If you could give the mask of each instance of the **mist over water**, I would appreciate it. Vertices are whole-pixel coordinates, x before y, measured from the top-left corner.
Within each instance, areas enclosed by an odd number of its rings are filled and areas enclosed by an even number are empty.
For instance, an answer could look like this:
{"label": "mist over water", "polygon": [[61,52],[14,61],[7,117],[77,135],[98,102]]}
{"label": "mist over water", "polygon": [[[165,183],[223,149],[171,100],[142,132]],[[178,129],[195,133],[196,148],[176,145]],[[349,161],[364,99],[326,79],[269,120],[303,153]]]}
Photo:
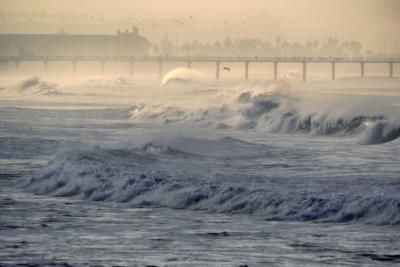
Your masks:
{"label": "mist over water", "polygon": [[220,267],[309,266],[397,266],[400,262],[400,64],[399,5],[396,0],[362,0],[346,1],[312,0],[186,1],[177,0],[159,1],[96,0],[59,2],[42,0],[32,2],[3,0],[0,6],[0,266],[78,266],[216,266]]}
{"label": "mist over water", "polygon": [[[1,206],[7,209],[9,215],[0,223],[6,234],[1,244],[4,248],[26,242],[26,246],[12,252],[4,250],[4,263],[33,262],[45,267],[49,264],[114,263],[122,259],[130,264],[161,264],[171,259],[183,265],[193,260],[196,266],[205,262],[191,254],[200,249],[210,255],[213,264],[225,261],[231,266],[243,262],[259,267],[264,256],[239,259],[232,255],[227,258],[210,252],[221,249],[212,244],[218,240],[226,244],[240,239],[251,245],[255,242],[269,243],[263,234],[257,242],[252,236],[264,233],[279,235],[274,224],[285,225],[288,236],[277,236],[276,247],[288,242],[306,242],[309,233],[316,235],[325,232],[318,227],[339,228],[350,233],[354,227],[361,229],[354,238],[362,238],[366,230],[374,233],[388,245],[377,251],[374,242],[366,241],[347,249],[321,245],[324,249],[343,250],[347,252],[332,252],[329,259],[321,262],[316,259],[318,252],[306,249],[291,263],[297,262],[308,254],[310,265],[327,264],[349,254],[355,262],[373,265],[377,261],[398,261],[394,249],[400,245],[385,235],[399,227],[399,168],[397,162],[400,131],[400,90],[398,80],[377,77],[361,78],[340,78],[335,81],[316,79],[304,83],[295,76],[285,75],[276,81],[263,79],[244,82],[241,73],[224,73],[219,82],[213,78],[213,68],[191,68],[176,68],[166,73],[161,81],[148,74],[124,75],[119,74],[66,76],[58,74],[32,76],[19,74],[2,78],[0,82],[1,167],[3,171]],[[112,245],[122,241],[131,244],[130,235],[109,238],[109,242],[98,242],[98,248],[106,251],[107,258],[98,260],[88,259],[85,253],[63,254],[36,239],[25,239],[14,231],[22,229],[34,235],[40,227],[62,227],[82,228],[82,214],[71,215],[66,221],[50,213],[55,209],[71,212],[78,207],[104,219],[90,222],[95,231],[88,235],[95,239],[122,228],[130,232],[132,223],[137,223],[136,234],[141,235],[140,241],[145,245],[149,236],[146,226],[167,220],[182,230],[168,230],[168,222],[156,230],[163,240],[186,240],[177,247],[187,247],[190,256],[184,258],[160,246],[155,251],[157,259],[135,248],[127,259],[122,252],[129,247],[115,251]],[[38,217],[31,228],[25,228],[27,223],[19,220],[19,210],[7,203],[14,201],[23,207],[28,205],[19,202],[21,193],[26,198],[35,198],[36,208],[44,217]],[[108,223],[104,216],[125,217],[123,224]],[[181,215],[194,218],[196,226],[182,222]],[[275,263],[285,251],[268,253]],[[191,227],[199,227],[195,237],[186,231]],[[209,249],[195,243],[206,238]],[[225,221],[218,227],[213,223],[223,216]],[[237,241],[239,251],[246,251],[241,242]],[[137,218],[131,218],[133,209],[138,209]],[[333,234],[326,232],[326,240],[335,238]],[[44,260],[31,255],[47,255]],[[351,244],[342,237],[344,247]],[[68,242],[65,238],[58,235],[60,242]],[[251,232],[240,229],[245,225]],[[59,255],[51,261],[50,255]],[[18,240],[10,239],[17,234]],[[55,236],[50,229],[49,236]],[[343,265],[350,263],[343,259]]]}

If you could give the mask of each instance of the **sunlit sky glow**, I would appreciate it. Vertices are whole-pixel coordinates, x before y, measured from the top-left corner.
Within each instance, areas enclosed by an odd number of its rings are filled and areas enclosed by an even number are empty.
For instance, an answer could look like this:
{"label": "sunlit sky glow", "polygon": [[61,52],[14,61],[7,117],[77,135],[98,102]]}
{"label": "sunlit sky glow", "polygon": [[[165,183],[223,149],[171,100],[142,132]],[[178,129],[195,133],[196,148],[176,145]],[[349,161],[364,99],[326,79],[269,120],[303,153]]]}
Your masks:
{"label": "sunlit sky glow", "polygon": [[266,11],[272,16],[280,16],[285,26],[285,36],[291,35],[295,38],[319,38],[323,36],[337,36],[341,38],[353,38],[369,43],[373,46],[381,46],[384,41],[391,43],[400,41],[400,1],[396,0],[276,0],[203,0],[199,1],[189,0],[145,0],[71,0],[67,1],[45,0],[0,0],[0,11],[5,12],[35,12],[39,11],[81,14],[85,13],[90,15],[101,16],[115,20],[127,17],[162,19],[171,19],[192,16],[196,19],[219,20],[238,20],[259,14],[261,10]]}

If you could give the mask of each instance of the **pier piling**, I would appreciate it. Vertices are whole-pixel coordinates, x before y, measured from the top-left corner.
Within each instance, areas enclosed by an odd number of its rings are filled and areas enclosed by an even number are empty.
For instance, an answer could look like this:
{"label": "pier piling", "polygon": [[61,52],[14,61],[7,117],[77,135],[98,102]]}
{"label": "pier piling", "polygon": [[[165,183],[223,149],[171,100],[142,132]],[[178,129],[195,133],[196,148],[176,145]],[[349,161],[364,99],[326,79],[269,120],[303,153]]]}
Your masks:
{"label": "pier piling", "polygon": [[74,60],[72,62],[72,68],[74,73],[76,73],[77,69],[77,62],[78,61]]}
{"label": "pier piling", "polygon": [[216,61],[216,80],[219,80],[220,78],[220,61]]}
{"label": "pier piling", "polygon": [[277,80],[278,76],[278,63],[276,60],[274,63],[273,61],[274,69],[274,80]]}
{"label": "pier piling", "polygon": [[303,81],[306,81],[307,79],[307,64],[304,60],[302,63],[303,67]]}
{"label": "pier piling", "polygon": [[103,61],[105,60],[101,61],[101,72],[103,76],[105,72],[105,61]]}
{"label": "pier piling", "polygon": [[130,76],[133,76],[134,74],[134,61],[130,61]]}
{"label": "pier piling", "polygon": [[163,77],[163,62],[161,58],[160,59],[158,63],[158,73],[159,79],[162,79]]}
{"label": "pier piling", "polygon": [[249,63],[250,63],[249,61],[245,61],[245,80],[248,81],[249,79]]}
{"label": "pier piling", "polygon": [[43,60],[44,66],[44,71],[47,72],[48,68],[48,62],[46,59],[44,62]]}
{"label": "pier piling", "polygon": [[364,77],[365,75],[365,63],[363,62],[360,63],[361,73],[361,77]]}
{"label": "pier piling", "polygon": [[389,77],[392,78],[393,78],[394,70],[394,64],[395,63],[391,62],[389,64]]}

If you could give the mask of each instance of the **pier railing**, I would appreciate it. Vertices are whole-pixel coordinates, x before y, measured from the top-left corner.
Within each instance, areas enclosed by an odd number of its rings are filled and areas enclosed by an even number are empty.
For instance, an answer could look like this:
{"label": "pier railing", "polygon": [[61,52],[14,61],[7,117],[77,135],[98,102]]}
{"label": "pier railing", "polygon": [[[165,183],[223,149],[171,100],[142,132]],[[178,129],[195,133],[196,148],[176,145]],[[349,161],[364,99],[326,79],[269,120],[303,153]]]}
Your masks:
{"label": "pier railing", "polygon": [[186,63],[188,68],[192,68],[192,63],[199,62],[208,62],[215,63],[216,68],[215,73],[216,80],[220,79],[221,63],[244,63],[244,79],[249,80],[249,65],[252,63],[272,63],[274,71],[274,79],[278,79],[278,65],[281,63],[298,63],[302,65],[302,77],[305,82],[307,79],[307,65],[313,63],[320,63],[331,64],[331,78],[335,80],[336,74],[336,64],[353,63],[360,64],[360,75],[362,78],[365,74],[365,64],[387,64],[389,72],[388,77],[394,77],[394,64],[400,64],[400,57],[395,58],[381,57],[354,57],[350,58],[332,57],[260,57],[256,56],[252,57],[203,57],[197,56],[193,57],[183,56],[89,56],[85,55],[65,56],[50,55],[48,56],[0,56],[0,62],[6,63],[13,62],[18,70],[21,62],[43,62],[45,71],[47,71],[49,62],[71,62],[73,71],[76,71],[78,62],[99,62],[103,73],[107,62],[125,62],[129,63],[131,76],[136,62],[153,62],[158,64],[158,73],[161,78],[163,74],[163,64],[166,62],[175,62]]}

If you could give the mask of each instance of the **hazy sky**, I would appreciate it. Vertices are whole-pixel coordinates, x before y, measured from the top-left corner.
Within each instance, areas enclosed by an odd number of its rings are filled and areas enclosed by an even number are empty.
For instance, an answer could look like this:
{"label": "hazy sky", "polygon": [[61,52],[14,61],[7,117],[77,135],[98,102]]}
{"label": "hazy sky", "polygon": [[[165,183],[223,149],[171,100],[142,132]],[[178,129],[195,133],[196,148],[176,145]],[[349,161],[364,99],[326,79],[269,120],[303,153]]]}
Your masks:
{"label": "hazy sky", "polygon": [[325,17],[326,14],[339,18],[343,16],[353,15],[355,17],[363,17],[367,20],[373,14],[382,16],[382,19],[387,16],[396,16],[398,22],[400,15],[400,0],[70,0],[66,1],[58,0],[0,0],[0,5],[2,10],[26,11],[37,11],[44,10],[54,12],[64,12],[87,13],[110,16],[108,17],[129,16],[131,15],[143,17],[173,17],[190,15],[209,18],[221,17],[226,18],[233,18],[239,16],[245,16],[257,14],[260,9],[268,10],[271,14],[289,17],[295,17],[309,19],[309,16],[316,17]]}
{"label": "hazy sky", "polygon": [[21,11],[26,12],[39,11],[56,12],[97,15],[101,15],[111,19],[116,19],[131,16],[141,18],[177,18],[191,16],[201,19],[236,20],[256,15],[262,10],[268,11],[270,15],[282,17],[286,30],[300,35],[304,33],[306,38],[313,35],[337,36],[341,38],[351,37],[364,41],[380,44],[385,40],[390,43],[400,39],[400,0],[70,0],[66,1],[56,0],[0,0],[0,11]]}

